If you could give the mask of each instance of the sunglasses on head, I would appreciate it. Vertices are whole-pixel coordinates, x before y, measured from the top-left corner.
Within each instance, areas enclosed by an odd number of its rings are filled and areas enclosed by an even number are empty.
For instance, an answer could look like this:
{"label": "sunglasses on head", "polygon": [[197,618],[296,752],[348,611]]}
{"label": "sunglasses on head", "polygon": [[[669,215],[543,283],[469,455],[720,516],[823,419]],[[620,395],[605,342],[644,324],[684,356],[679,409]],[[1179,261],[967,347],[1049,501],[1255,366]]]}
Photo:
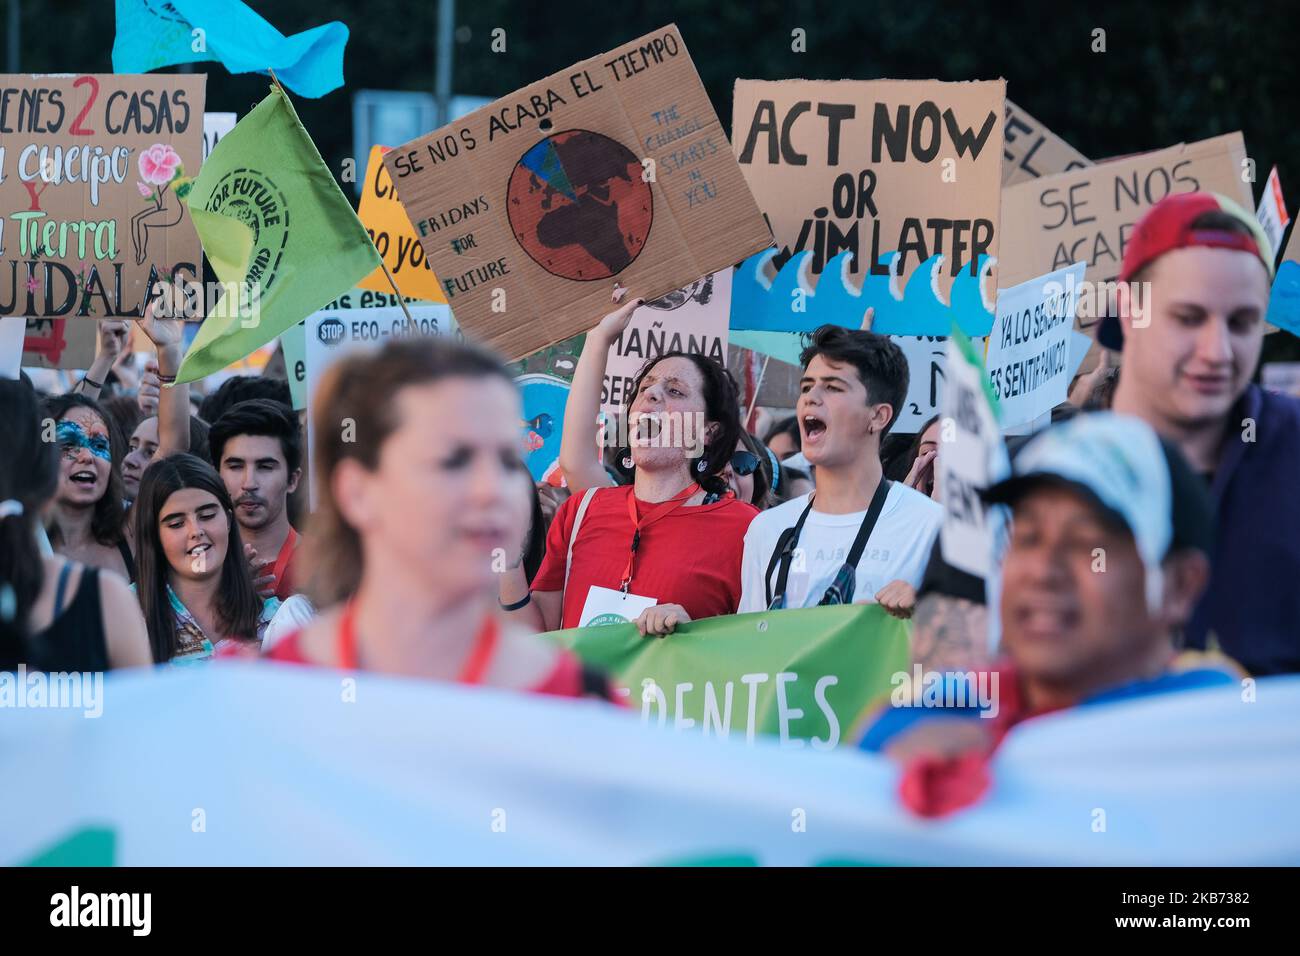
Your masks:
{"label": "sunglasses on head", "polygon": [[747,476],[751,474],[758,468],[759,460],[754,454],[748,451],[738,451],[730,458],[730,466],[735,474],[741,476]]}

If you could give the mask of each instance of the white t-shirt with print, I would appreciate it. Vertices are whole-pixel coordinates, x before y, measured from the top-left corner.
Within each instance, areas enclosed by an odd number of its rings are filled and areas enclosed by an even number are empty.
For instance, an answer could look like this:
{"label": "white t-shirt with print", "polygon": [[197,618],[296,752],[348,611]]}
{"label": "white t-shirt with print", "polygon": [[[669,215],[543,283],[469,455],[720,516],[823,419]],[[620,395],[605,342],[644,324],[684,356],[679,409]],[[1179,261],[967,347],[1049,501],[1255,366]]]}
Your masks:
{"label": "white t-shirt with print", "polygon": [[[854,603],[869,603],[886,584],[899,579],[919,588],[937,534],[942,524],[943,508],[939,503],[899,482],[892,482],[879,518],[857,565]],[[804,523],[787,582],[785,608],[816,606],[844,563],[866,513],[826,514],[813,509]],[[795,525],[808,503],[809,495],[803,495],[757,515],[745,535],[742,568],[742,594],[738,613],[767,610],[765,575],[782,531]],[[770,584],[774,591],[778,572],[774,568]]]}

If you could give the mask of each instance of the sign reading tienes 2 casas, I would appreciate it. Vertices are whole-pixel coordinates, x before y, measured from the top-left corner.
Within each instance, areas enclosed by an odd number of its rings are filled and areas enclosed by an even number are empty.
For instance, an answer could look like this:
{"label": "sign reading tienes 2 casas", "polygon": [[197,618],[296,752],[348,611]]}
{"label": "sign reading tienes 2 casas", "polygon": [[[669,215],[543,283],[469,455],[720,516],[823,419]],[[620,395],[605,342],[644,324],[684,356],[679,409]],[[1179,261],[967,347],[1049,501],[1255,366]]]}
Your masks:
{"label": "sign reading tienes 2 casas", "polygon": [[70,74],[66,75],[0,75],[0,315],[58,318],[140,317],[157,282],[201,279],[201,248],[184,201],[202,159],[205,76],[179,76]]}

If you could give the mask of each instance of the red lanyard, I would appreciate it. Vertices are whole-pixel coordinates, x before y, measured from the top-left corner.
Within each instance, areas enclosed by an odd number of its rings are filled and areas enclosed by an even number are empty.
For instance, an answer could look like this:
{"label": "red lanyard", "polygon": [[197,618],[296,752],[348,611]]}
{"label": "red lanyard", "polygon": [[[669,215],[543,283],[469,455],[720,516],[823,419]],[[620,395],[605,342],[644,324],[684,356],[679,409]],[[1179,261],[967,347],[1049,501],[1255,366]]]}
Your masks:
{"label": "red lanyard", "polygon": [[298,534],[291,526],[288,535],[278,555],[273,568],[276,590],[280,590],[284,580],[284,574],[288,564],[291,559],[296,548]]}
{"label": "red lanyard", "polygon": [[[480,684],[485,676],[499,641],[499,626],[495,617],[488,616],[477,634],[468,656],[455,681],[464,684]],[[355,614],[355,601],[348,601],[339,620],[338,649],[339,666],[346,670],[359,670],[354,620]]]}
{"label": "red lanyard", "polygon": [[627,595],[634,572],[634,559],[639,549],[642,530],[654,522],[674,511],[699,490],[698,483],[693,483],[672,498],[664,502],[652,510],[643,518],[638,518],[634,489],[629,488],[627,499],[629,517],[634,528],[629,557],[624,569],[620,585],[622,592]]}

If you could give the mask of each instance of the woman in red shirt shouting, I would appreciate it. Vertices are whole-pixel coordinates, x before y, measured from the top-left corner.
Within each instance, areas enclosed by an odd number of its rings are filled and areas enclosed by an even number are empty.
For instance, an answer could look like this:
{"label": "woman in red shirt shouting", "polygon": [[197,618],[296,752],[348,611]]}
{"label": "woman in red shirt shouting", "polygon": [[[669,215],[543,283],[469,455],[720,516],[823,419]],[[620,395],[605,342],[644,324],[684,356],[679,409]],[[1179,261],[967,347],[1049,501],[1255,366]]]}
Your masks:
{"label": "woman in red shirt shouting", "polygon": [[[511,569],[502,577],[501,605],[542,630],[634,621],[643,635],[664,635],[689,620],[734,613],[739,603],[743,537],[757,509],[736,499],[723,477],[736,451],[741,429],[735,382],[723,366],[701,355],[670,351],[648,362],[636,379],[627,418],[629,455],[635,468],[632,486],[592,487],[571,496],[557,511],[549,530],[545,557],[530,589],[521,569]],[[644,300],[636,299],[606,317],[588,335],[570,390],[569,405],[589,409],[594,421],[609,350]],[[586,450],[594,470],[599,468],[594,445]]]}

